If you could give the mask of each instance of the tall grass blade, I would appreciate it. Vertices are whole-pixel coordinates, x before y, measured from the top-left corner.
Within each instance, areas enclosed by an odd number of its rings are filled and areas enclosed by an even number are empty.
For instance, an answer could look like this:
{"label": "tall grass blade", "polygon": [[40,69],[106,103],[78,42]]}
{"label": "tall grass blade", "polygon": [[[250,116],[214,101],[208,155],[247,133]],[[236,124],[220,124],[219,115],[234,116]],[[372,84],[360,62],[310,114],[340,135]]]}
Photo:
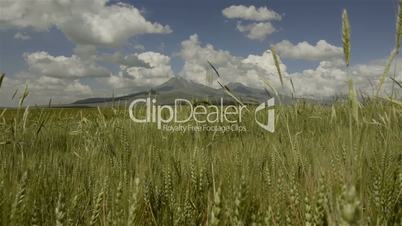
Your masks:
{"label": "tall grass blade", "polygon": [[290,81],[292,88],[293,93],[295,93],[295,89],[294,84],[292,78],[290,78]]}
{"label": "tall grass blade", "polygon": [[278,96],[278,92],[271,83],[268,79],[262,78],[261,79],[265,85],[269,87],[274,93],[277,97]]}
{"label": "tall grass blade", "polygon": [[23,126],[22,124],[23,128],[23,133],[25,133],[26,129],[26,123],[28,118],[29,110],[29,104],[25,109],[23,116]]}
{"label": "tall grass blade", "polygon": [[208,85],[212,85],[214,80],[213,72],[211,70],[207,70],[206,77],[207,78],[205,78]]}
{"label": "tall grass blade", "polygon": [[21,97],[20,96],[19,107],[20,107],[22,106],[24,101],[29,94],[28,84],[26,84],[25,87],[24,91]]}
{"label": "tall grass blade", "polygon": [[215,72],[217,76],[217,77],[221,77],[218,71],[213,64],[209,61],[207,61],[210,66]]}
{"label": "tall grass blade", "polygon": [[359,115],[358,113],[359,103],[357,99],[356,90],[354,88],[352,79],[351,81],[350,79],[348,83],[349,89],[349,100],[351,107],[352,111],[352,115],[353,117],[356,121],[357,123],[359,120]]}
{"label": "tall grass blade", "polygon": [[18,87],[14,92],[11,99],[12,101],[14,99],[18,92]]}
{"label": "tall grass blade", "polygon": [[272,97],[271,93],[269,92],[267,88],[264,87],[264,90],[268,98]]}
{"label": "tall grass blade", "polygon": [[222,85],[219,81],[217,81],[219,85],[223,88],[226,93],[233,98],[236,102],[242,106],[244,106],[243,102],[231,92],[231,91],[226,85]]}
{"label": "tall grass blade", "polygon": [[263,82],[265,85],[266,86],[274,93],[275,97],[276,98],[277,98],[279,103],[281,103],[282,102],[278,92],[268,79],[262,78],[260,78]]}
{"label": "tall grass blade", "polygon": [[[230,96],[238,103],[242,106],[244,106],[243,102],[231,92],[231,90],[225,85],[224,85],[218,81],[217,81],[218,83],[225,92]],[[211,62],[207,61],[208,63],[215,72],[218,78],[220,78],[220,75],[218,71]]]}
{"label": "tall grass blade", "polygon": [[387,78],[391,68],[392,63],[396,57],[397,55],[397,51],[395,48],[391,53],[388,59],[382,75],[380,79],[379,84],[376,91],[376,96],[378,96],[384,84],[386,78]]}
{"label": "tall grass blade", "polygon": [[392,103],[399,105],[401,108],[402,106],[402,101],[400,101],[393,99],[388,98],[386,99]]}
{"label": "tall grass blade", "polygon": [[7,108],[3,109],[3,110],[0,115],[0,118],[3,118],[5,113],[7,110]]}
{"label": "tall grass blade", "polygon": [[335,105],[332,105],[331,110],[331,115],[330,122],[334,122],[332,121],[336,120],[336,116],[337,118],[336,113]]}
{"label": "tall grass blade", "polygon": [[1,88],[3,80],[4,80],[5,75],[3,72],[0,76],[0,88]]}
{"label": "tall grass blade", "polygon": [[391,77],[390,78],[391,80],[401,88],[402,88],[402,84],[398,81],[395,79]]}

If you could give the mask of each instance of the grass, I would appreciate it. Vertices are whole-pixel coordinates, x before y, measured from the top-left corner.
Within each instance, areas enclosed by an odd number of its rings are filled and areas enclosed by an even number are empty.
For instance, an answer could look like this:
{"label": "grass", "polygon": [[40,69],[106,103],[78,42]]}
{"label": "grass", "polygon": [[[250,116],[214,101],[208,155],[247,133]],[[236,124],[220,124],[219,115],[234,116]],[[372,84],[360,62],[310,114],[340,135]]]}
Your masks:
{"label": "grass", "polygon": [[[254,121],[253,111],[247,111],[242,123],[249,131],[241,133],[200,132],[171,133],[158,130],[155,124],[136,124],[130,120],[126,109],[107,108],[89,109],[66,109],[22,108],[24,101],[29,94],[27,85],[21,96],[18,108],[1,110],[0,118],[0,225],[256,225],[402,225],[402,104],[392,97],[383,101],[377,97],[358,104],[352,80],[349,81],[349,101],[328,106],[301,102],[290,106],[277,106],[276,111],[276,132],[271,134],[258,127]],[[350,27],[347,11],[343,12],[343,42],[345,65],[350,66]],[[278,56],[273,49],[273,55],[282,87],[283,83]],[[387,65],[378,87],[377,94],[381,89],[390,69]],[[396,46],[400,47],[401,21],[399,12]],[[391,57],[390,64],[399,53],[399,47]],[[269,81],[263,81],[268,87],[276,92]],[[219,71],[209,63],[219,78]],[[0,86],[4,77],[0,76]]]}
{"label": "grass", "polygon": [[[292,106],[282,106],[277,109],[276,130],[274,134],[267,133],[255,125],[252,114],[248,114],[244,123],[249,130],[244,133],[211,133],[203,132],[169,133],[158,130],[155,125],[148,125],[131,123],[126,110],[97,109],[56,109],[52,110],[30,109],[24,126],[23,116],[11,111],[6,112],[0,120],[0,142],[1,220],[1,225],[28,225],[35,221],[39,225],[123,225],[168,225],[286,225],[341,225],[399,225],[402,218],[402,170],[402,110],[400,106],[382,102],[369,102],[361,108],[360,115],[361,123],[353,123],[353,150],[349,156],[349,105],[321,106],[302,103]],[[349,165],[349,158],[353,158],[354,165]],[[348,186],[348,177],[353,187]]]}

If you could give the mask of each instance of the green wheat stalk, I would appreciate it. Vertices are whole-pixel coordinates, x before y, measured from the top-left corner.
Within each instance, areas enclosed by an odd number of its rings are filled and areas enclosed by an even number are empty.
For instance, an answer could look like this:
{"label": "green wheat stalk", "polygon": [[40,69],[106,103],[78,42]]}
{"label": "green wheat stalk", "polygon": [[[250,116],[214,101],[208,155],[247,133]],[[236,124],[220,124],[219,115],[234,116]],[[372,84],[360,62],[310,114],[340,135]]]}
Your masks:
{"label": "green wheat stalk", "polygon": [[[351,32],[349,18],[348,14],[346,9],[343,10],[342,19],[342,38],[344,54],[344,59],[348,76],[349,78],[349,74],[348,71],[350,65],[351,45]],[[350,78],[348,82],[349,98],[349,100],[351,104],[352,115],[354,119],[358,122],[358,106],[359,106],[355,89],[353,84],[353,80]]]}
{"label": "green wheat stalk", "polygon": [[391,77],[390,78],[391,80],[401,88],[402,88],[402,83]]}
{"label": "green wheat stalk", "polygon": [[[225,85],[224,85],[218,81],[217,81],[218,83],[225,92],[226,93],[231,97],[239,104],[242,106],[244,106],[243,102],[229,89],[230,88]],[[213,69],[219,79],[221,77],[217,69],[216,68],[211,62],[207,61],[211,68]]]}
{"label": "green wheat stalk", "polygon": [[295,93],[295,89],[294,84],[292,78],[289,79],[290,81],[293,93]]}
{"label": "green wheat stalk", "polygon": [[396,26],[396,47],[398,54],[401,46],[402,30],[402,9],[401,11],[402,4],[402,0],[400,0],[399,3],[398,12],[398,16]]}
{"label": "green wheat stalk", "polygon": [[16,96],[18,92],[18,87],[14,92],[11,98],[12,101]]}
{"label": "green wheat stalk", "polygon": [[395,49],[392,50],[388,58],[383,72],[380,78],[380,81],[376,91],[376,96],[378,96],[384,84],[386,78],[390,72],[391,67],[393,62],[399,54],[400,49],[401,45],[402,31],[402,12],[401,8],[402,4],[402,0],[399,1],[398,14],[396,24],[396,38]]}
{"label": "green wheat stalk", "polygon": [[19,107],[20,107],[22,106],[24,101],[29,94],[28,84],[26,83],[24,91],[21,97],[20,96]]}
{"label": "green wheat stalk", "polygon": [[233,98],[236,102],[242,106],[244,106],[244,104],[239,98],[235,96],[231,90],[227,86],[222,84],[218,81],[217,81],[218,83],[229,96]]}
{"label": "green wheat stalk", "polygon": [[358,112],[359,104],[357,98],[356,90],[354,88],[352,79],[350,79],[348,83],[349,91],[349,98],[351,105],[352,111],[352,115],[353,117],[356,121],[357,123],[359,120],[359,116]]}
{"label": "green wheat stalk", "polygon": [[274,92],[275,95],[278,96],[278,92],[271,83],[268,79],[262,78],[261,77],[261,81]]}
{"label": "green wheat stalk", "polygon": [[376,96],[378,96],[380,92],[381,91],[384,84],[385,80],[389,73],[391,68],[392,63],[396,57],[398,51],[395,49],[393,49],[387,60],[386,65],[383,72],[381,77],[380,80],[379,84],[376,91]]}
{"label": "green wheat stalk", "polygon": [[5,75],[3,72],[0,76],[0,88],[1,88],[3,81],[5,77]]}
{"label": "green wheat stalk", "polygon": [[274,60],[275,66],[277,70],[280,80],[282,88],[283,86],[284,88],[284,85],[282,73],[281,71],[279,58],[274,48],[272,46],[271,51],[272,55]]}

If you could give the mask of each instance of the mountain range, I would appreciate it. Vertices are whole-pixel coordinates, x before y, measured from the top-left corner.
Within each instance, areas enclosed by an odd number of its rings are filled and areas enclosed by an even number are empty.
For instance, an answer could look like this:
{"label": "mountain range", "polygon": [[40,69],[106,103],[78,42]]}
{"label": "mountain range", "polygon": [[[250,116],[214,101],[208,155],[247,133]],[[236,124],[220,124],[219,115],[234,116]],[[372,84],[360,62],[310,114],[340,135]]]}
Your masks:
{"label": "mountain range", "polygon": [[[224,104],[229,104],[235,102],[233,98],[225,92],[223,88],[216,89],[179,77],[174,77],[162,84],[145,91],[138,92],[131,94],[118,97],[96,98],[90,98],[76,101],[68,105],[72,107],[86,106],[90,107],[97,106],[104,106],[120,104],[120,105],[129,103],[135,99],[144,98],[151,96],[156,98],[158,104],[165,105],[173,104],[174,100],[178,98],[201,102],[206,102],[212,104],[220,103],[222,98]],[[267,91],[249,87],[244,85],[241,83],[229,83],[226,87],[245,104],[255,104],[263,102],[274,96]],[[294,101],[291,97],[285,96],[280,96],[281,102],[284,103],[290,103]]]}

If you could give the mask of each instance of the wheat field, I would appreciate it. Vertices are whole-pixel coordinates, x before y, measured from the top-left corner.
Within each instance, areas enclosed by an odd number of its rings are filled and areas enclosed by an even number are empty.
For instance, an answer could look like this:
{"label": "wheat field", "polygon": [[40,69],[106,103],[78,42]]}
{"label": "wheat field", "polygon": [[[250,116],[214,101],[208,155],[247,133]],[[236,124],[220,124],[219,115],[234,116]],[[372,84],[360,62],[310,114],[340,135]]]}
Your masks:
{"label": "wheat field", "polygon": [[[158,129],[155,124],[137,124],[132,122],[125,108],[52,109],[23,107],[24,99],[30,95],[27,88],[22,95],[17,109],[4,109],[0,111],[0,225],[230,225],[304,225],[308,226],[335,225],[402,225],[402,104],[397,99],[373,97],[359,103],[352,79],[349,80],[349,99],[328,105],[313,104],[300,101],[292,105],[281,105],[276,108],[275,133],[269,133],[255,125],[253,111],[245,115],[242,124],[247,128],[247,132],[166,132]],[[344,10],[342,36],[346,68],[350,64],[351,44],[349,18]],[[396,46],[392,53],[378,85],[377,94],[381,91],[393,61],[399,53],[402,25],[398,20],[397,25]],[[278,74],[283,85],[281,70],[277,63]],[[274,59],[278,60],[276,53],[272,51]]]}
{"label": "wheat field", "polygon": [[1,225],[340,225],[401,225],[402,215],[402,107],[391,103],[373,101],[363,105],[359,112],[360,121],[349,124],[349,107],[347,103],[328,106],[301,103],[291,106],[282,106],[277,109],[277,131],[271,134],[257,127],[253,121],[252,115],[248,115],[244,123],[250,129],[244,133],[210,133],[206,132],[168,133],[157,129],[156,125],[132,124],[125,109],[55,109],[51,110],[39,109],[7,111],[1,115],[0,151]]}

